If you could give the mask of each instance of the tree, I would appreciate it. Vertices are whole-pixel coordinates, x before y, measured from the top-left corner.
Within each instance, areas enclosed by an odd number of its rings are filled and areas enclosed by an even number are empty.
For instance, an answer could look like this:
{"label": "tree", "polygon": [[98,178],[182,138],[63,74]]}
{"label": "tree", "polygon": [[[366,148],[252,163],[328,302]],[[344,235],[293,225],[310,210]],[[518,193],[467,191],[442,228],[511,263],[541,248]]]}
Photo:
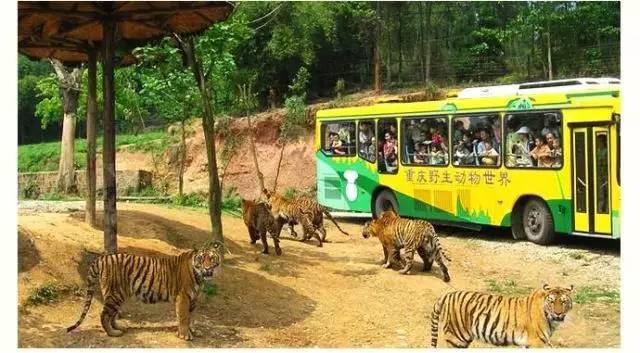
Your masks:
{"label": "tree", "polygon": [[184,63],[191,69],[201,96],[203,128],[207,153],[209,184],[209,193],[208,197],[210,220],[212,224],[213,240],[224,242],[221,219],[221,191],[217,165],[215,140],[215,129],[214,121],[216,113],[229,106],[233,98],[232,80],[231,76],[235,70],[235,63],[231,52],[236,48],[239,41],[246,39],[249,34],[245,23],[241,17],[236,17],[226,22],[216,24],[211,27],[195,41],[193,37],[186,37],[176,34],[174,36],[183,55]]}
{"label": "tree", "polygon": [[137,49],[135,53],[140,62],[136,68],[142,88],[139,93],[142,98],[143,104],[141,111],[147,111],[154,110],[156,114],[160,116],[165,123],[170,124],[178,123],[180,127],[178,150],[179,161],[177,174],[178,180],[178,195],[183,196],[184,180],[184,173],[186,168],[187,136],[187,122],[191,117],[200,115],[202,111],[201,98],[192,73],[185,68],[179,55],[179,51],[175,46],[172,40],[166,38],[157,45],[150,45]]}
{"label": "tree", "polygon": [[61,149],[57,184],[60,191],[68,193],[77,191],[75,175],[74,156],[74,146],[76,122],[76,111],[80,90],[80,86],[83,69],[79,68],[68,69],[59,61],[55,59],[51,59],[50,61],[55,71],[59,84],[63,99],[63,127]]}
{"label": "tree", "polygon": [[252,123],[252,119],[251,115],[257,107],[257,103],[255,95],[252,90],[252,83],[247,84],[238,85],[238,104],[245,113],[249,130],[250,138],[249,137],[250,146],[257,178],[258,180],[258,192],[260,195],[265,188],[263,173],[260,171],[255,143],[255,131]]}

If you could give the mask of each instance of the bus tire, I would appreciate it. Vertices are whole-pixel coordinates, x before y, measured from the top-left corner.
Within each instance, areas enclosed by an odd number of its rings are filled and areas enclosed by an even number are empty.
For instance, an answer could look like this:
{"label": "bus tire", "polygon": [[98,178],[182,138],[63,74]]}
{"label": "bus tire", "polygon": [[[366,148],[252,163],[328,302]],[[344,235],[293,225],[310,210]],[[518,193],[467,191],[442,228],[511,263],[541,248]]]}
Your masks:
{"label": "bus tire", "polygon": [[536,198],[532,198],[527,200],[522,209],[521,216],[521,229],[527,239],[537,244],[545,245],[554,242],[556,235],[554,229],[553,220],[550,212],[546,204],[540,199]]}
{"label": "bus tire", "polygon": [[378,193],[375,199],[373,207],[373,217],[378,218],[384,211],[389,210],[393,210],[398,215],[398,205],[397,201],[393,192],[387,189],[385,189]]}

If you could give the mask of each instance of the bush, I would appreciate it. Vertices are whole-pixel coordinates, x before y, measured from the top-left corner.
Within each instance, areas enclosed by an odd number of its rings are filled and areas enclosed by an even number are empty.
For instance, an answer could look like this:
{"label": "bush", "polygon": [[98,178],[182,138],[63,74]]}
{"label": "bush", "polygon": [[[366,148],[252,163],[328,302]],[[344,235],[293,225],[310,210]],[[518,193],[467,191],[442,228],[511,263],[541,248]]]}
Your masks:
{"label": "bush", "polygon": [[33,305],[48,304],[53,302],[59,298],[61,289],[54,283],[49,283],[39,287],[33,289],[27,300],[28,303]]}
{"label": "bush", "polygon": [[341,78],[336,81],[335,92],[337,99],[341,99],[343,97],[345,90],[345,83],[344,79]]}
{"label": "bush", "polygon": [[207,196],[201,193],[186,193],[188,194],[179,195],[175,196],[172,201],[174,205],[182,206],[202,208],[208,208],[208,201]]}
{"label": "bush", "polygon": [[241,208],[241,198],[237,192],[237,187],[232,186],[227,188],[223,193],[221,208],[228,211],[235,211]]}

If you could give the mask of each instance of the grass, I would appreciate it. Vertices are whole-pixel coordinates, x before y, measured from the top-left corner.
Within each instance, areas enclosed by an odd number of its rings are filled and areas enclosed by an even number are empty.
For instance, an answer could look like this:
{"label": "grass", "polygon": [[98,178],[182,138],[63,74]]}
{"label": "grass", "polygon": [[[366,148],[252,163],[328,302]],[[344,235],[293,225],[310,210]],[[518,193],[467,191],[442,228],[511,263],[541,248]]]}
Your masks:
{"label": "grass", "polygon": [[[48,142],[38,144],[22,145],[18,147],[18,172],[24,172],[57,171],[60,154],[60,142]],[[169,138],[163,131],[152,131],[134,135],[118,135],[116,138],[116,147],[128,146],[131,151],[150,152],[168,144]],[[75,167],[79,169],[86,167],[86,156],[87,148],[85,139],[76,139],[75,143],[74,158]],[[102,139],[100,136],[97,140],[97,152],[101,154],[102,148]]]}
{"label": "grass", "polygon": [[620,304],[620,294],[618,290],[611,290],[600,287],[587,286],[577,288],[576,292],[574,296],[574,303],[581,304],[597,302],[611,303]]}
{"label": "grass", "polygon": [[510,279],[502,281],[497,281],[493,279],[485,280],[488,291],[498,294],[505,295],[511,295],[515,296],[526,295],[530,294],[532,288],[523,287],[519,286],[515,280]]}
{"label": "grass", "polygon": [[32,290],[32,291],[27,299],[27,303],[34,305],[48,304],[56,301],[60,296],[61,288],[54,283],[48,283],[43,285]]}
{"label": "grass", "polygon": [[216,296],[218,293],[218,288],[216,284],[214,283],[205,282],[202,287],[201,291],[205,294],[207,298],[211,298]]}

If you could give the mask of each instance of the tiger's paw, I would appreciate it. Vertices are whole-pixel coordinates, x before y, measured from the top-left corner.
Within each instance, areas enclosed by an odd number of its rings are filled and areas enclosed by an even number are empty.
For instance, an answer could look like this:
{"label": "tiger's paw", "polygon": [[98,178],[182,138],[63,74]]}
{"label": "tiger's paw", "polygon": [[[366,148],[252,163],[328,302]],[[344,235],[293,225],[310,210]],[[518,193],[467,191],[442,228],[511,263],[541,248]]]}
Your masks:
{"label": "tiger's paw", "polygon": [[407,275],[411,274],[411,269],[409,268],[404,268],[398,272],[401,274],[406,275]]}
{"label": "tiger's paw", "polygon": [[177,335],[178,337],[179,338],[184,340],[189,341],[193,340],[193,336],[190,329],[184,331],[186,331],[187,332],[182,332],[182,330],[179,330]]}
{"label": "tiger's paw", "polygon": [[113,337],[119,337],[123,335],[124,333],[124,331],[116,329],[111,329],[113,330],[107,331],[107,335]]}
{"label": "tiger's paw", "polygon": [[391,268],[392,264],[391,266],[391,263],[386,263],[386,262],[380,266],[385,269]]}
{"label": "tiger's paw", "polygon": [[282,255],[282,251],[281,248],[276,248],[275,251],[277,256],[281,256]]}

